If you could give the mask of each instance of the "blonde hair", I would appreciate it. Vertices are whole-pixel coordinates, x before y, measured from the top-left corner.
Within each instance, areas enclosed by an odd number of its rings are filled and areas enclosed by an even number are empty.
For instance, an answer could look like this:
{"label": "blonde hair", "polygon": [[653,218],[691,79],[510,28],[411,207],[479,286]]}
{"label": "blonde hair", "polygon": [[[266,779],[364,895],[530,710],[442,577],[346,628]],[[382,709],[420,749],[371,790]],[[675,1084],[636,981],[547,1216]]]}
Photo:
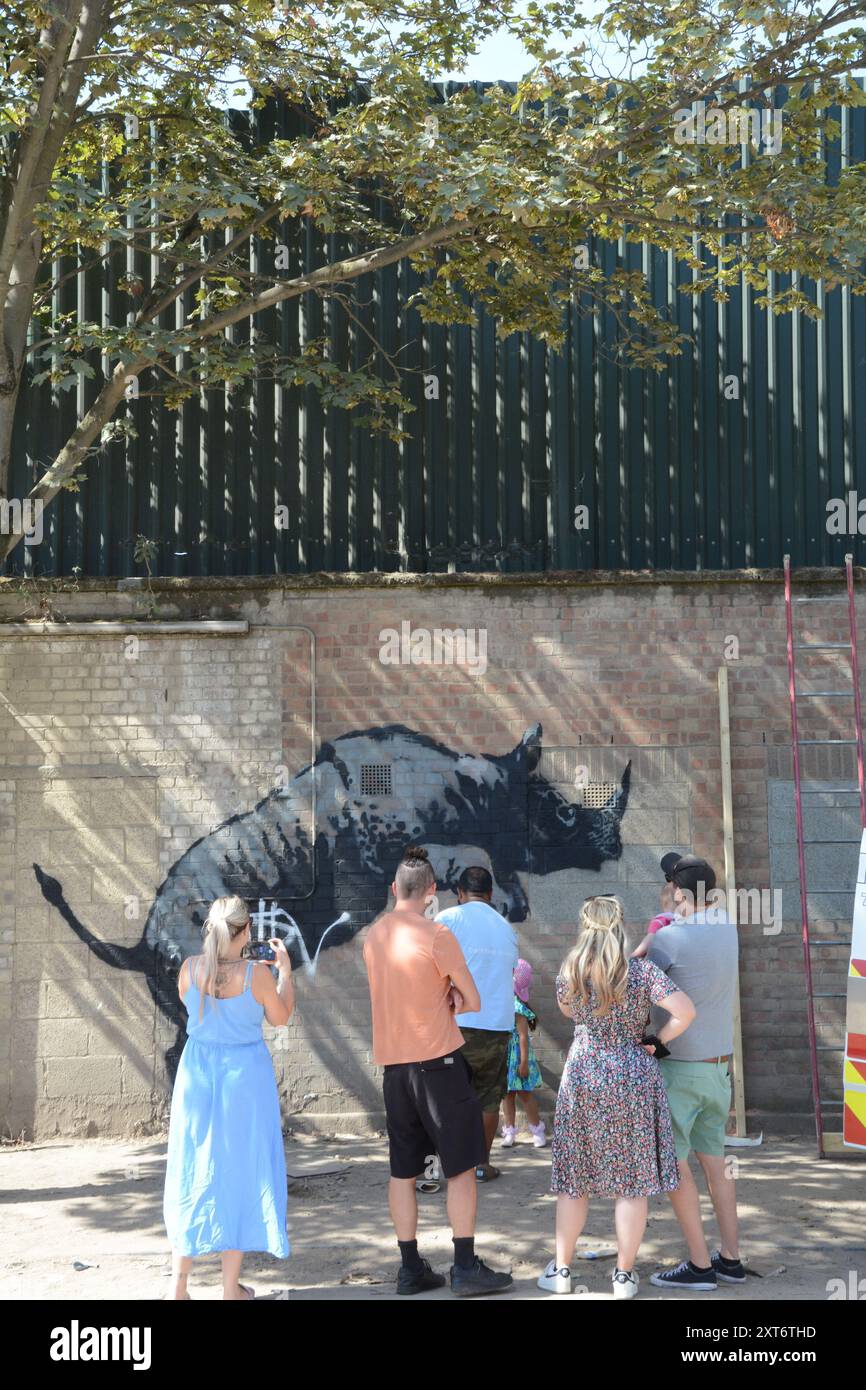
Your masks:
{"label": "blonde hair", "polygon": [[217,973],[219,959],[231,943],[250,923],[250,914],[246,903],[239,896],[225,896],[214,901],[203,924],[205,973],[200,989],[200,999],[199,1022],[203,1016],[204,997]]}
{"label": "blonde hair", "polygon": [[578,997],[585,1004],[593,993],[598,1003],[593,1016],[606,1016],[614,1004],[620,1004],[624,998],[628,979],[623,907],[619,899],[611,895],[600,895],[587,899],[582,906],[579,919],[580,932],[575,944],[562,965],[561,972],[567,982],[569,998]]}

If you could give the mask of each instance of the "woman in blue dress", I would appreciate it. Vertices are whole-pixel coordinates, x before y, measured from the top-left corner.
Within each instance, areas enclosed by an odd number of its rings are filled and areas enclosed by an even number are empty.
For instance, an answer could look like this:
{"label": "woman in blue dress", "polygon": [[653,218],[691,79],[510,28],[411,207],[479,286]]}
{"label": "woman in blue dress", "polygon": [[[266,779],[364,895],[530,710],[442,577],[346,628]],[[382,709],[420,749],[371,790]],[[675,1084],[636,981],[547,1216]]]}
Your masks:
{"label": "woman in blue dress", "polygon": [[287,1179],[278,1093],[270,1054],[262,1035],[263,1017],[274,1027],[286,1024],[295,1006],[289,956],[281,940],[272,939],[278,973],[276,982],[268,964],[242,961],[241,953],[251,936],[251,921],[245,901],[235,896],[216,899],[204,924],[204,955],[186,958],[179,973],[178,989],[188,1013],[187,1040],[179,1063],[171,1104],[163,1215],[173,1254],[171,1299],[188,1299],[187,1278],[194,1256],[220,1252],[224,1300],[251,1299],[255,1291],[238,1281],[245,1251],[263,1251],[284,1259],[290,1254],[286,1227]]}

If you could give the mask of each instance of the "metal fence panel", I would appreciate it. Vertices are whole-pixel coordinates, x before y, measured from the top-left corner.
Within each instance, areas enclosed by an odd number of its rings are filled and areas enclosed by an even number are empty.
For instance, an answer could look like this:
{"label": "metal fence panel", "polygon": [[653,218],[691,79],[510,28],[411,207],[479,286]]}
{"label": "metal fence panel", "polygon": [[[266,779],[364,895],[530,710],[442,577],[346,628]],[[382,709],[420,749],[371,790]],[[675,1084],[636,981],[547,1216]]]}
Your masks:
{"label": "metal fence panel", "polygon": [[[157,573],[178,575],[299,573],[318,571],[536,571],[585,568],[683,570],[777,566],[786,550],[797,564],[839,564],[848,549],[866,564],[866,538],[827,534],[826,502],[854,490],[866,497],[866,298],[804,281],[803,288],[825,311],[820,323],[798,314],[776,318],[756,306],[754,290],[740,283],[727,305],[677,292],[693,272],[656,248],[599,243],[590,250],[609,269],[623,261],[648,273],[654,300],[692,334],[695,344],[662,375],[623,368],[611,360],[612,320],[568,311],[564,345],[555,352],[524,334],[500,340],[488,315],[480,307],[473,327],[426,324],[405,303],[419,281],[410,265],[397,265],[360,280],[352,289],[353,313],[311,295],[261,314],[253,328],[290,352],[324,334],[339,362],[358,365],[369,355],[368,329],[413,372],[406,388],[417,409],[404,420],[410,437],[400,445],[355,425],[350,414],[323,406],[314,390],[287,389],[264,379],[236,391],[212,390],[173,413],[145,394],[131,404],[139,439],[111,445],[85,468],[80,493],[65,493],[45,512],[43,545],[15,551],[8,570],[18,572],[27,560],[35,573],[123,576],[141,572],[131,553],[136,534],[158,541]],[[93,382],[82,379],[75,394],[24,384],[16,420],[11,496],[23,496],[50,461],[95,393]],[[113,265],[63,280],[73,263],[58,264],[54,309],[120,323],[128,308]],[[290,276],[348,249],[308,226],[291,247]],[[843,123],[835,164],[866,159],[866,108],[833,112]],[[271,107],[252,114],[254,140],[292,135],[297,116]],[[137,252],[125,268],[147,277],[149,257]],[[727,399],[721,384],[726,376],[739,381],[739,398]],[[589,528],[575,529],[575,507],[588,507]],[[283,530],[273,523],[276,505],[287,508]]]}

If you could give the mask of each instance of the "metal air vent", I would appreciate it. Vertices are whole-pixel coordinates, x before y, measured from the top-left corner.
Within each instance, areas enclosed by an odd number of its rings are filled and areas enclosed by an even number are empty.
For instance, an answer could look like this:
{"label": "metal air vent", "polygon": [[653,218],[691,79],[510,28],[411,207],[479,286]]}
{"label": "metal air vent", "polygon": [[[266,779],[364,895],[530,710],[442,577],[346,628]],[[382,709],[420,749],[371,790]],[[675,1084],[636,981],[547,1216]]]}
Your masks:
{"label": "metal air vent", "polygon": [[607,805],[610,800],[616,793],[618,789],[616,784],[608,782],[589,782],[586,786],[576,789],[576,800],[588,808],[601,808]]}
{"label": "metal air vent", "polygon": [[362,764],[360,769],[361,779],[361,796],[390,796],[392,792],[392,769],[390,764]]}

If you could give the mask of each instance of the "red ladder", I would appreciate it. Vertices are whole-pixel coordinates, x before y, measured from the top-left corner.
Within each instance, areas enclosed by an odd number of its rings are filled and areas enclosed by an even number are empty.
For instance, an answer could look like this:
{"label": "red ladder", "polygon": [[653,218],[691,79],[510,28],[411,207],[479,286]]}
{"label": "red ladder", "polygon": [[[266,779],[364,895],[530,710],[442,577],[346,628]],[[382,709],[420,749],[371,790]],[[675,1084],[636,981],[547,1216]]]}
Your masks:
{"label": "red ladder", "polygon": [[[850,937],[812,939],[810,935],[805,845],[829,842],[804,839],[802,796],[827,792],[852,794],[859,789],[861,828],[866,828],[866,782],[864,778],[864,762],[852,555],[845,556],[847,597],[829,596],[797,598],[796,603],[848,603],[849,642],[794,642],[794,631],[790,556],[785,555],[784,562],[788,665],[800,896],[813,1098],[818,1154],[825,1157],[825,1133],[822,1110],[826,1103],[822,1101],[818,1063],[818,1052],[845,1052],[844,1043],[839,1046],[818,1044],[815,1023],[814,1000],[818,998],[846,998],[845,991],[814,991],[812,971],[812,950],[816,947],[850,945]],[[858,786],[852,785],[810,790],[803,787],[800,765],[801,746],[856,746]],[[847,739],[800,739],[797,706],[798,700],[815,699],[854,699],[855,738]],[[797,690],[795,654],[797,650],[848,650],[852,681],[851,690]],[[812,890],[813,895],[841,891],[837,889]],[[836,1150],[836,1136],[827,1134],[826,1139],[833,1139]]]}

